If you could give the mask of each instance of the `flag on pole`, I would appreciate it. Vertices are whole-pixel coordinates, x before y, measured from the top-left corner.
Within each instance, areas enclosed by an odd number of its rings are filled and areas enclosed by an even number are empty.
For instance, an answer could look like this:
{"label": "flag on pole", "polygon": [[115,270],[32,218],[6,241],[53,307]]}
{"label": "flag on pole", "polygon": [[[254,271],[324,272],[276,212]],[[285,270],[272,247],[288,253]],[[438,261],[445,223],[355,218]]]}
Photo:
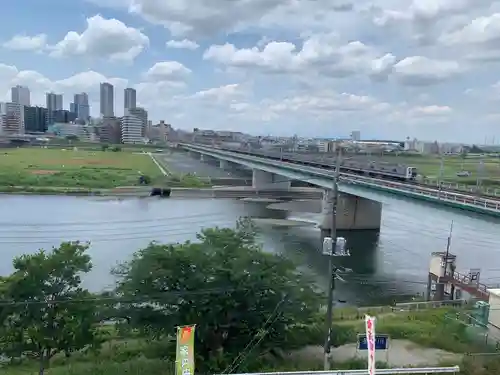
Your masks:
{"label": "flag on pole", "polygon": [[194,375],[195,368],[194,357],[194,347],[195,325],[178,327],[177,328],[177,338],[176,361],[176,375]]}
{"label": "flag on pole", "polygon": [[375,361],[376,363],[375,354],[375,318],[365,314],[365,321],[366,337],[368,349],[368,371],[369,375],[375,375],[375,368],[376,370]]}

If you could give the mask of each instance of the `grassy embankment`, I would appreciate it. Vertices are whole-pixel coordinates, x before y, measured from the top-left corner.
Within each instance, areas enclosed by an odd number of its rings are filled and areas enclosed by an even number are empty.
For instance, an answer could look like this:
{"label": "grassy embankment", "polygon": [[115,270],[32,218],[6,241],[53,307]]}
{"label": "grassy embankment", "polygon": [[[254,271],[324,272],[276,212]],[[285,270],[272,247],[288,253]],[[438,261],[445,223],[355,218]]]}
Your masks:
{"label": "grassy embankment", "polygon": [[[106,329],[107,341],[98,353],[76,353],[70,358],[55,356],[48,374],[53,375],[120,375],[124,374],[173,375],[174,343],[171,339],[167,342],[152,342],[137,336],[127,335],[121,336],[115,329]],[[449,309],[440,309],[417,312],[383,313],[378,316],[376,332],[389,334],[392,339],[406,339],[424,347],[437,348],[456,353],[472,353],[492,351],[468,333],[466,327],[450,317],[454,315],[454,311]],[[273,359],[265,358],[254,359],[238,372],[247,371],[269,371],[318,370],[322,369],[322,363],[311,360],[296,360],[292,358]],[[363,332],[364,322],[360,313],[357,317],[351,311],[346,314],[338,309],[333,328],[335,345],[342,345],[355,342],[357,333]],[[460,366],[464,375],[498,375],[500,370],[500,356],[479,356],[464,355]],[[298,345],[321,345],[323,334],[322,322],[318,320],[318,325],[313,329],[306,329],[297,335]],[[28,362],[14,366],[7,366],[1,373],[7,375],[33,375],[37,373],[37,362]],[[332,369],[347,369],[366,368],[366,362],[357,358],[342,362],[333,362]],[[458,363],[441,363],[445,366],[455,365]],[[385,363],[380,363],[379,367],[386,367]]]}
{"label": "grassy embankment", "polygon": [[[443,156],[443,167],[442,180],[448,183],[476,186],[478,176],[480,177],[483,187],[495,188],[500,189],[500,159],[492,157],[482,157],[478,155],[470,154],[465,158],[459,155],[447,156]],[[383,160],[390,162],[395,162],[410,165],[417,167],[420,174],[431,180],[438,180],[440,175],[441,161],[441,157],[432,155],[391,155],[384,155]],[[468,171],[472,174],[468,177],[458,177],[456,173],[461,171]],[[482,171],[478,168],[481,160],[483,161]]]}
{"label": "grassy embankment", "polygon": [[198,181],[192,176],[182,179],[177,178],[174,174],[164,177],[148,154],[140,154],[137,150],[131,149],[118,152],[109,151],[60,149],[26,148],[0,150],[0,192],[29,192],[42,194],[65,193],[87,193],[124,186],[135,186],[139,184],[139,174],[147,175],[151,180],[150,185],[195,187],[204,183]]}

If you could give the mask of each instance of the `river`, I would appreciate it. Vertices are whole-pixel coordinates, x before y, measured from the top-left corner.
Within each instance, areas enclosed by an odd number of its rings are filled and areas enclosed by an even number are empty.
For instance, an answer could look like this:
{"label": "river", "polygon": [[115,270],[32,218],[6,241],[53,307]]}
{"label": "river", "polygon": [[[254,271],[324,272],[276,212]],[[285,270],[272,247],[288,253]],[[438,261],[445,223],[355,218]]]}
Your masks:
{"label": "river", "polygon": [[[173,242],[194,240],[196,233],[204,227],[221,226],[232,226],[239,217],[249,215],[271,218],[284,214],[266,209],[264,204],[229,200],[200,199],[196,200],[143,198],[123,200],[58,196],[18,196],[2,195],[0,199],[0,250],[3,260],[0,264],[0,275],[8,274],[12,269],[11,260],[14,256],[57,245],[64,240],[91,241],[90,253],[94,264],[94,270],[83,281],[90,290],[100,290],[114,284],[109,270],[121,261],[129,259],[133,252],[147,245],[149,241]],[[347,240],[352,257],[339,259],[338,264],[353,270],[337,282],[336,299],[351,304],[372,304],[394,299],[406,299],[413,295],[424,292],[429,261],[431,252],[445,250],[450,223],[454,221],[452,252],[458,256],[459,269],[482,268],[481,281],[488,283],[500,283],[500,233],[497,222],[446,210],[440,210],[424,204],[398,200],[383,207],[382,229],[380,233],[366,232],[341,233]],[[266,251],[279,252],[294,260],[307,272],[311,273],[323,288],[327,283],[327,263],[319,251],[320,244],[318,230],[311,228],[280,228],[263,226],[261,240]]]}
{"label": "river", "polygon": [[[5,275],[12,271],[11,259],[17,255],[57,245],[64,240],[91,241],[90,253],[95,267],[84,280],[85,286],[95,291],[112,286],[114,281],[109,271],[115,265],[130,258],[133,253],[153,240],[169,243],[195,239],[196,233],[205,227],[220,226],[233,226],[238,218],[247,215],[268,218],[283,218],[284,212],[265,209],[265,204],[219,199],[162,199],[150,198],[119,200],[104,198],[53,196],[22,196],[0,195],[0,250],[3,260],[0,264],[0,274]],[[378,304],[396,300],[405,300],[424,292],[431,251],[445,251],[450,225],[454,221],[452,252],[457,255],[458,269],[481,268],[481,281],[490,284],[500,283],[500,240],[499,221],[430,206],[416,201],[395,200],[383,206],[382,227],[380,232],[340,233],[347,241],[351,257],[335,259],[339,265],[353,270],[336,283],[336,299],[351,304]],[[301,269],[313,275],[320,286],[326,287],[328,280],[327,263],[319,251],[320,243],[318,230],[311,228],[280,228],[262,225],[261,240],[266,251],[283,253],[300,265]],[[199,162],[183,154],[163,155],[171,170],[179,172],[218,177],[233,175],[214,166]],[[314,215],[292,215],[299,219],[314,219]]]}

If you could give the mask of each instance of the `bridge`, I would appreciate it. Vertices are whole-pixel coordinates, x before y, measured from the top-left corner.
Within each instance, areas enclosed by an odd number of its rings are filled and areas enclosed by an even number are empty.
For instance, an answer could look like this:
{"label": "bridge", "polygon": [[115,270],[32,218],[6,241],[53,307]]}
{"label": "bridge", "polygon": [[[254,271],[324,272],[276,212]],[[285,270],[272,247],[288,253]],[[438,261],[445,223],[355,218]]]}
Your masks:
{"label": "bridge", "polygon": [[[414,199],[421,200],[440,205],[491,216],[500,217],[500,201],[491,197],[478,196],[466,193],[409,183],[399,182],[347,173],[340,173],[339,186],[340,195],[337,211],[337,229],[357,230],[380,229],[382,205],[393,200],[393,195]],[[179,144],[180,147],[203,160],[213,160],[218,161],[220,168],[229,169],[235,166],[242,166],[252,171],[252,187],[259,190],[272,189],[290,190],[292,180],[304,181],[310,184],[324,189],[321,212],[322,219],[319,225],[324,235],[331,231],[333,208],[333,196],[332,192],[335,170],[311,166],[311,162],[295,163],[266,158],[265,156],[244,154],[196,144]],[[294,202],[293,211],[307,211],[306,202]]]}

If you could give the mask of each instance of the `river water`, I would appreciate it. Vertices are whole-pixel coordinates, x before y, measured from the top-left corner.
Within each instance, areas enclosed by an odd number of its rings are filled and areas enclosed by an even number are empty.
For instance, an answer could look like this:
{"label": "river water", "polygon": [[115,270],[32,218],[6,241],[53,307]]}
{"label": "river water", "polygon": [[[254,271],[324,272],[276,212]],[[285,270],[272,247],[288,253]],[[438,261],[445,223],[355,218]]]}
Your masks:
{"label": "river water", "polygon": [[[217,226],[233,226],[239,217],[283,218],[284,212],[268,210],[263,203],[218,199],[170,199],[142,198],[121,200],[105,198],[53,196],[22,196],[0,195],[0,276],[12,271],[12,257],[41,248],[49,249],[64,240],[91,241],[90,253],[95,267],[84,280],[85,286],[95,291],[112,286],[114,281],[109,271],[115,265],[130,258],[133,253],[153,240],[167,243],[194,240],[197,233],[203,228]],[[451,222],[453,221],[452,253],[457,255],[458,269],[481,268],[481,282],[488,284],[500,284],[500,222],[456,211],[438,208],[424,203],[396,199],[383,206],[382,227],[380,232],[355,232],[338,234],[346,237],[351,256],[335,259],[338,265],[352,270],[336,283],[336,298],[343,303],[356,304],[376,304],[407,299],[424,292],[431,252],[445,250]],[[320,253],[320,236],[318,230],[311,227],[274,227],[266,225],[261,227],[261,240],[266,251],[282,253],[296,262],[304,271],[313,275],[319,286],[326,287],[328,280],[327,260]],[[169,160],[176,170],[184,168],[191,172],[198,169],[200,175],[214,175],[213,166],[199,165],[182,156],[175,156]],[[291,215],[299,219],[314,219],[313,215]]]}

